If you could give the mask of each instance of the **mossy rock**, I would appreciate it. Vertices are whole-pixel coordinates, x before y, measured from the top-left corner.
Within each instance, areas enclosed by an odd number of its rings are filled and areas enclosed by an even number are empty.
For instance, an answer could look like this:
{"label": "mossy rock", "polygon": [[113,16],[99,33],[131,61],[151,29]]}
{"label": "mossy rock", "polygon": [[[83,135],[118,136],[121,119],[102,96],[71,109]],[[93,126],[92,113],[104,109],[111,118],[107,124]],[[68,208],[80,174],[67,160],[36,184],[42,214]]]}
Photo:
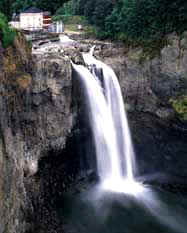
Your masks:
{"label": "mossy rock", "polygon": [[23,89],[27,89],[31,84],[32,80],[32,78],[30,74],[24,74],[16,78],[16,83],[17,83],[19,88]]}
{"label": "mossy rock", "polygon": [[183,95],[185,96],[181,96],[175,99],[171,99],[170,102],[171,103],[173,108],[174,108],[178,115],[182,120],[187,120],[187,95]]}

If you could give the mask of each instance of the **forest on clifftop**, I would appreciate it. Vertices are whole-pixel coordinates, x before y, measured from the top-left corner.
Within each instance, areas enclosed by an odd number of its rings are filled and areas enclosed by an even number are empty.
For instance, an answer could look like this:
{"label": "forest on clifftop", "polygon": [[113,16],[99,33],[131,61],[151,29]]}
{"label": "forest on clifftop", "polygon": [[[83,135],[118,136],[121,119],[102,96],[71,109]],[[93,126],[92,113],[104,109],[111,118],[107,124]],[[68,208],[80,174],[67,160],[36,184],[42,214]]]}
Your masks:
{"label": "forest on clifftop", "polygon": [[38,7],[43,10],[50,11],[52,14],[57,16],[62,15],[70,16],[77,15],[83,16],[93,27],[96,35],[100,38],[110,38],[124,41],[128,41],[135,44],[140,44],[146,42],[151,43],[155,41],[159,42],[167,35],[171,33],[175,33],[179,36],[182,36],[187,29],[187,2],[184,0],[94,0],[52,0],[54,1],[46,0],[7,0],[0,0],[0,12],[6,15],[10,20],[13,13],[19,13],[32,6]]}

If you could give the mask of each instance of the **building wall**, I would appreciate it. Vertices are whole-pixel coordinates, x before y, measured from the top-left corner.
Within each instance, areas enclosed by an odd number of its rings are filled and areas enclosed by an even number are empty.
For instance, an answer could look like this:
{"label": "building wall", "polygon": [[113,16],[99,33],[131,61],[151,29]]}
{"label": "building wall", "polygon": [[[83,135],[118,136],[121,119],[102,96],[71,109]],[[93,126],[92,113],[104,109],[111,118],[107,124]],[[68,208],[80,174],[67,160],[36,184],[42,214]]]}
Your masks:
{"label": "building wall", "polygon": [[51,16],[47,15],[43,15],[43,28],[46,28],[47,29],[52,22]]}
{"label": "building wall", "polygon": [[55,32],[59,33],[63,33],[64,31],[64,25],[62,21],[57,21],[56,24],[57,26],[56,27],[57,31]]}
{"label": "building wall", "polygon": [[42,29],[43,27],[43,13],[21,13],[20,16],[20,28],[22,29],[29,30],[33,30]]}
{"label": "building wall", "polygon": [[48,31],[52,33],[59,33],[59,34],[64,32],[64,25],[62,21],[58,21],[51,23],[48,28]]}

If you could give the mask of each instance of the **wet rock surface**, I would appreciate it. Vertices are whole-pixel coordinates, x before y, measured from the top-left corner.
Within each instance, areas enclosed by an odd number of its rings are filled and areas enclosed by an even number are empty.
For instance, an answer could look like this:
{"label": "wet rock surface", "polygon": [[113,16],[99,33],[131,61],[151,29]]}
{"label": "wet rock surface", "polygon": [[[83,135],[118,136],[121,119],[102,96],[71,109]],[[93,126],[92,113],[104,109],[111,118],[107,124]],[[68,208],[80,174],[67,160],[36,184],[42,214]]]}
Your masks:
{"label": "wet rock surface", "polygon": [[134,110],[142,112],[147,112],[159,115],[167,119],[170,115],[174,117],[170,101],[173,98],[187,93],[187,74],[186,67],[187,51],[183,50],[183,55],[179,58],[179,49],[175,40],[176,39],[171,39],[173,44],[167,47],[162,50],[160,56],[149,58],[149,56],[145,57],[144,53],[141,48],[129,49],[125,48],[120,45],[106,45],[100,49],[96,50],[94,54],[113,68],[119,79],[123,94],[125,103],[129,105],[129,109],[133,111]]}

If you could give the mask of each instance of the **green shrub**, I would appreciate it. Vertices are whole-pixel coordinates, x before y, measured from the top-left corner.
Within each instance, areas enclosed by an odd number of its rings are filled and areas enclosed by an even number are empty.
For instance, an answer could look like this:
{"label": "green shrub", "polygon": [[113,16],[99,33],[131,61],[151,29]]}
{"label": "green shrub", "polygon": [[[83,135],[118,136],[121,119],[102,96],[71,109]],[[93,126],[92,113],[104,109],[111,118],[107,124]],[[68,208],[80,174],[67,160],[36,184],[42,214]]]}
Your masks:
{"label": "green shrub", "polygon": [[63,4],[63,6],[58,9],[55,14],[56,15],[66,15],[71,16],[69,15],[74,15],[75,11],[74,13],[75,10],[74,9],[73,1],[71,0],[72,1],[68,1],[68,2]]}
{"label": "green shrub", "polygon": [[5,16],[1,13],[0,14],[0,39],[4,48],[5,48],[13,44],[14,39],[16,34],[16,31],[9,27],[8,22]]}
{"label": "green shrub", "polygon": [[186,120],[187,120],[187,96],[182,96],[178,97],[179,98],[172,100],[174,99],[170,100],[170,102],[177,113],[181,119]]}
{"label": "green shrub", "polygon": [[87,23],[87,21],[85,17],[83,16],[79,16],[73,15],[75,16],[69,15],[55,15],[54,17],[53,15],[53,19],[52,17],[53,21],[63,20],[62,21],[64,22],[62,23],[69,24],[79,24],[86,25]]}
{"label": "green shrub", "polygon": [[73,2],[75,13],[74,11],[75,15],[84,15],[84,8],[86,4],[88,1],[89,0],[73,0]]}

